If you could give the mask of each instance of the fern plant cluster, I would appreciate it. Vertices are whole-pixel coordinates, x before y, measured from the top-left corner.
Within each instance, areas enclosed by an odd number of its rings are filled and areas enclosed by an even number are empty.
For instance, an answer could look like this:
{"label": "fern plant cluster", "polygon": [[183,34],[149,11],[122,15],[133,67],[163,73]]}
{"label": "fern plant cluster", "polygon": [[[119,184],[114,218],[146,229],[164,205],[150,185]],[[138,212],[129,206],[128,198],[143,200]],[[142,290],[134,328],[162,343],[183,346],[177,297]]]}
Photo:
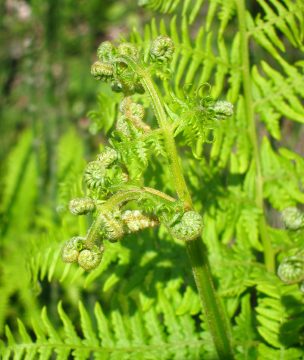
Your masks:
{"label": "fern plant cluster", "polygon": [[[90,112],[93,132],[102,131],[107,134],[107,140],[93,160],[84,164],[81,141],[73,131],[62,137],[62,162],[60,166],[58,208],[60,222],[55,225],[45,208],[38,216],[40,229],[47,229],[48,234],[26,246],[33,254],[27,265],[27,281],[37,293],[53,283],[61,291],[54,306],[41,309],[39,297],[26,297],[29,305],[36,308],[16,324],[10,317],[1,346],[3,358],[64,358],[137,359],[304,359],[303,283],[304,279],[303,204],[304,163],[297,144],[292,148],[286,138],[291,128],[295,141],[300,141],[300,126],[304,121],[303,94],[303,61],[298,59],[304,50],[304,3],[300,0],[259,0],[253,3],[242,0],[179,1],[146,0],[137,2],[146,9],[159,13],[141,30],[133,30],[127,40],[103,41],[97,51],[98,60],[92,65],[91,73],[99,82],[98,107]],[[27,133],[15,152],[24,158],[31,143],[31,137]],[[28,184],[35,180],[35,171],[28,171]],[[12,281],[6,281],[5,291],[9,294]],[[15,235],[11,229],[6,238],[11,242]],[[11,211],[18,212],[19,197]],[[14,188],[7,180],[8,193]],[[25,163],[19,160],[19,172]]]}
{"label": "fern plant cluster", "polygon": [[[85,238],[75,237],[64,245],[62,256],[65,262],[78,262],[80,266],[87,270],[94,269],[100,263],[104,249],[103,240],[117,241],[126,234],[154,226],[160,222],[164,223],[173,237],[181,240],[190,241],[199,236],[202,230],[202,216],[189,208],[189,204],[183,205],[182,199],[176,200],[157,189],[142,186],[142,179],[154,150],[147,152],[150,136],[154,138],[156,148],[162,149],[161,155],[166,155],[166,148],[172,150],[172,140],[162,127],[164,120],[159,113],[164,110],[159,103],[158,91],[150,78],[154,70],[158,76],[162,72],[168,72],[168,65],[174,53],[174,43],[170,37],[161,35],[151,42],[148,59],[134,44],[124,42],[115,47],[110,41],[102,42],[97,51],[99,60],[92,65],[91,73],[98,80],[110,82],[113,91],[122,92],[124,97],[120,105],[121,114],[116,122],[114,134],[109,140],[113,147],[106,147],[94,161],[88,163],[84,173],[84,181],[89,191],[89,197],[75,199],[70,202],[69,209],[74,214],[80,215],[96,211],[95,219]],[[205,131],[204,124],[222,120],[232,115],[233,111],[232,104],[226,101],[215,101],[209,96],[196,99],[195,123],[186,125],[179,107],[174,112],[182,115],[182,121],[174,120],[171,125],[175,136],[181,132],[186,133],[185,137],[192,135],[192,142],[195,138],[201,138]],[[144,122],[145,109],[142,104],[134,102],[130,95],[146,92],[149,94],[160,128],[153,129]],[[122,210],[131,201],[136,202],[136,210]],[[145,215],[142,210],[153,210],[153,214]],[[176,171],[176,165],[172,165],[172,172]],[[191,105],[180,102],[190,109]],[[179,160],[168,158],[171,162]],[[187,117],[192,114],[187,112]]]}

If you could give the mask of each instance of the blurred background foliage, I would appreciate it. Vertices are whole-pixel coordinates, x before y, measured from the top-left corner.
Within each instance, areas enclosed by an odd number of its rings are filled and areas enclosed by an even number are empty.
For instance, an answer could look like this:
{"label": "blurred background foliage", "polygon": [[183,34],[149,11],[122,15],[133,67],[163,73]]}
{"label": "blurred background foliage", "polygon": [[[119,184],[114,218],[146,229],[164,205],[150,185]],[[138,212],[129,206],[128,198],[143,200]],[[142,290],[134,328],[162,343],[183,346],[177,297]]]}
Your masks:
{"label": "blurred background foliage", "polygon": [[[0,2],[0,143],[0,218],[1,222],[0,265],[0,335],[4,330],[4,322],[16,327],[16,317],[24,315],[27,320],[39,311],[38,303],[56,306],[62,291],[56,282],[40,286],[46,274],[32,273],[44,263],[46,268],[53,258],[48,259],[56,246],[60,250],[59,242],[80,231],[85,231],[87,224],[81,223],[66,213],[66,205],[71,196],[81,194],[81,176],[86,160],[102,140],[99,135],[90,136],[87,113],[96,102],[98,84],[90,75],[90,66],[95,58],[96,48],[101,41],[127,36],[128,29],[139,24],[140,14],[135,1],[94,0],[88,1],[54,0],[50,1],[36,0],[5,0]],[[41,257],[30,256],[34,250],[41,251]],[[72,293],[73,289],[67,287],[66,291]]]}

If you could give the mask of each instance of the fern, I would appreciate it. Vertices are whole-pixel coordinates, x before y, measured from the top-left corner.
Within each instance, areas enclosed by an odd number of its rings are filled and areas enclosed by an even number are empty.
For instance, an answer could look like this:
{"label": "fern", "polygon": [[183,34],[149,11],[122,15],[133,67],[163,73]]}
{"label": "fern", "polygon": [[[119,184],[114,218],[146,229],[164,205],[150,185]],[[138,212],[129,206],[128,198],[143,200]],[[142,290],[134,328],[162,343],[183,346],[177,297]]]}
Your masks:
{"label": "fern", "polygon": [[[18,335],[19,340],[14,337],[10,329],[6,326],[6,334],[8,341],[8,346],[1,345],[1,354],[4,360],[13,356],[17,358],[30,358],[38,356],[44,359],[48,359],[55,355],[61,359],[67,359],[71,356],[76,359],[86,359],[93,354],[95,358],[104,358],[115,359],[119,357],[135,359],[151,359],[155,358],[170,359],[198,359],[202,356],[208,356],[203,349],[203,343],[199,335],[195,333],[193,319],[188,315],[175,316],[174,306],[160,294],[160,306],[157,312],[153,309],[143,311],[139,309],[135,314],[123,313],[114,310],[106,316],[100,304],[96,303],[94,307],[94,316],[92,320],[83,303],[79,302],[80,328],[76,329],[72,321],[64,310],[61,301],[58,305],[58,314],[62,324],[59,332],[49,318],[46,308],[43,308],[40,320],[32,323],[34,334],[30,335],[21,320],[18,320]],[[163,325],[159,319],[163,316],[167,319]],[[181,333],[181,329],[187,330],[186,334]]]}
{"label": "fern", "polygon": [[[92,133],[102,130],[109,135],[109,143],[118,154],[116,162],[102,169],[112,181],[111,174],[125,175],[102,191],[88,189],[83,193],[80,177],[84,169],[82,144],[75,133],[71,132],[62,137],[59,147],[59,162],[56,193],[61,224],[54,222],[54,214],[46,208],[36,206],[37,193],[32,186],[40,175],[34,160],[31,133],[25,133],[16,150],[10,154],[16,167],[8,162],[1,212],[8,215],[4,251],[12,250],[10,244],[18,232],[24,233],[17,243],[32,255],[23,276],[24,286],[18,285],[19,275],[11,275],[21,259],[16,251],[14,261],[8,266],[1,260],[5,280],[1,283],[0,323],[8,322],[5,341],[1,345],[2,357],[85,358],[183,359],[216,358],[206,320],[201,313],[200,299],[189,273],[184,251],[188,244],[168,236],[191,207],[186,195],[172,181],[172,158],[167,159],[167,140],[161,127],[157,129],[154,115],[149,106],[149,95],[142,95],[141,77],[153,75],[172,135],[180,148],[185,177],[196,210],[203,214],[203,240],[208,249],[216,286],[232,328],[234,352],[237,359],[303,359],[303,299],[297,282],[284,284],[275,273],[279,264],[295,256],[302,265],[303,238],[302,219],[304,161],[287,140],[286,127],[297,130],[304,120],[303,61],[297,61],[304,39],[304,6],[301,0],[258,0],[254,5],[238,0],[183,1],[141,0],[139,6],[162,13],[145,25],[143,31],[133,30],[130,35],[130,44],[116,44],[116,48],[136,56],[135,48],[141,55],[146,70],[139,76],[127,71],[122,60],[101,77],[108,81],[112,71],[115,75],[111,87],[131,93],[133,102],[147,111],[143,117],[118,107],[122,95],[110,93],[108,85],[103,85],[98,99],[98,109],[89,113]],[[90,237],[95,226],[87,233],[88,221],[96,223],[100,209],[107,209],[112,198],[138,190],[137,198],[117,204],[120,211],[140,209],[156,217],[161,224],[159,229],[151,229],[136,235],[130,234],[118,243],[111,243],[107,237],[100,242],[104,257],[99,266],[88,273],[72,264],[64,265],[60,260],[61,242],[77,235]],[[49,318],[45,309],[40,316],[37,311],[40,298],[33,298],[26,292],[29,281],[37,292],[41,286],[59,286],[62,301],[58,305],[59,322],[52,309],[59,299],[50,304]],[[151,42],[160,37],[173,39],[175,49],[171,63],[152,62],[150,54]],[[74,218],[66,212],[68,200],[88,196],[96,202],[98,210],[87,217]],[[17,327],[7,309],[10,298],[16,292],[22,294],[26,308],[24,324],[19,320]],[[291,223],[279,217],[290,208],[298,207],[300,227],[283,228]],[[234,114],[224,119],[216,109],[226,99],[233,104]],[[35,211],[35,232],[28,245],[25,240],[30,236],[31,222],[20,217],[20,208],[25,215]],[[163,192],[160,199],[144,192],[145,188]],[[74,314],[78,300],[80,319]],[[118,116],[121,125],[114,124]]]}

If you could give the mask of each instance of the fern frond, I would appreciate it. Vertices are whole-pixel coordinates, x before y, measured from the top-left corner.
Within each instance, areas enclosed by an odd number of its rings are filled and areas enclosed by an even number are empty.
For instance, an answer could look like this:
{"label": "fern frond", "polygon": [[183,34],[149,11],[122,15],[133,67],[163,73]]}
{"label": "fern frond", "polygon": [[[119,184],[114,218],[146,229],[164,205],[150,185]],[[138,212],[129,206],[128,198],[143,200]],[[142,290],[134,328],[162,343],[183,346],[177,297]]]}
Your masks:
{"label": "fern frond", "polygon": [[31,131],[24,131],[20,136],[19,142],[15,147],[10,153],[6,161],[5,167],[6,167],[4,179],[2,179],[2,183],[3,189],[1,192],[2,198],[0,212],[6,214],[7,220],[11,216],[10,212],[13,211],[13,208],[20,195],[20,192],[23,185],[24,177],[30,175],[34,165],[33,162],[33,136]]}
{"label": "fern frond", "polygon": [[283,3],[277,0],[272,0],[268,2],[264,0],[258,0],[258,2],[264,11],[264,16],[255,18],[255,22],[247,13],[249,26],[248,25],[249,34],[254,36],[255,40],[260,43],[266,45],[267,43],[278,48],[280,50],[284,52],[286,48],[280,39],[279,33],[282,32],[293,46],[302,48],[304,37],[302,25],[304,17],[304,6],[301,0],[292,1],[288,0],[283,1]]}
{"label": "fern frond", "polygon": [[[59,359],[67,359],[71,356],[76,359],[86,359],[92,354],[97,358],[104,358],[101,356],[108,356],[113,359],[126,353],[132,358],[151,359],[151,356],[164,359],[182,359],[178,354],[183,353],[183,359],[200,359],[205,352],[202,347],[203,343],[199,335],[194,332],[194,324],[189,315],[175,317],[175,311],[171,304],[161,295],[160,309],[156,312],[154,308],[144,312],[139,309],[137,313],[123,315],[116,310],[112,312],[109,318],[105,316],[100,304],[96,303],[94,310],[94,318],[91,319],[89,313],[80,301],[79,305],[80,321],[79,325],[81,332],[76,331],[75,326],[68,315],[63,309],[62,304],[58,303],[58,314],[63,324],[59,327],[54,325],[48,316],[45,307],[42,311],[40,323],[33,323],[33,335],[30,335],[22,321],[18,320],[18,339],[15,339],[8,326],[6,328],[7,344],[1,343],[0,347],[3,358],[7,359],[11,356],[18,358],[22,356],[29,359],[39,355],[44,359],[49,359],[56,354]],[[162,325],[159,320],[159,316],[171,317],[169,321]]]}
{"label": "fern frond", "polygon": [[[204,1],[205,0],[187,0],[182,2],[181,0],[138,0],[138,4],[158,12],[166,14],[167,13],[180,13],[184,16],[189,16],[189,22],[191,25],[199,14]],[[181,5],[183,6],[178,6]]]}
{"label": "fern frond", "polygon": [[97,100],[97,109],[89,111],[88,115],[91,121],[90,130],[91,134],[96,134],[100,131],[105,131],[103,132],[108,133],[113,126],[117,116],[118,112],[118,105],[121,99],[121,95],[112,92],[110,93],[109,87],[102,83],[101,89],[98,95]]}
{"label": "fern frond", "polygon": [[296,285],[283,285],[275,275],[267,274],[266,278],[264,273],[261,269],[257,269],[252,275],[252,282],[256,285],[259,292],[258,305],[256,309],[257,314],[257,318],[259,325],[257,329],[259,333],[265,340],[269,344],[274,347],[279,349],[292,347],[294,344],[296,347],[301,340],[301,330],[303,326],[303,317],[302,315],[304,310],[302,297]]}
{"label": "fern frond", "polygon": [[273,347],[265,345],[266,344],[259,344],[258,349],[258,354],[259,358],[264,360],[281,359],[279,358],[286,360],[301,360],[303,357],[303,353],[300,349],[296,348],[292,348],[286,349],[287,348],[278,349],[274,349]]}

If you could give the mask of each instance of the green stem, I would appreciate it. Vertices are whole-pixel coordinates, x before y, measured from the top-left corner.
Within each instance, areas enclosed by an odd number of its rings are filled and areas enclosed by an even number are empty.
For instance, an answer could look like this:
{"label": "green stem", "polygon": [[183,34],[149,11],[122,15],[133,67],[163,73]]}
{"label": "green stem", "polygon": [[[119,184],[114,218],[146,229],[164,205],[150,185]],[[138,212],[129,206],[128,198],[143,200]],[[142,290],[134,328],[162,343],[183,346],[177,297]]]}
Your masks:
{"label": "green stem", "polygon": [[209,263],[208,264],[207,250],[199,237],[195,240],[186,242],[186,247],[191,263],[193,273],[199,295],[205,311],[205,317],[210,329],[210,331],[213,337],[219,358],[227,360],[233,359],[233,356],[231,344],[231,337],[229,325],[214,287]]}
{"label": "green stem", "polygon": [[178,156],[174,140],[173,132],[171,124],[167,121],[167,117],[164,109],[164,105],[161,97],[148,72],[134,61],[134,60],[126,56],[123,56],[115,61],[127,63],[131,68],[140,78],[142,84],[147,94],[149,95],[151,102],[159,127],[162,131],[163,136],[171,170],[175,188],[178,196],[185,204],[185,208],[189,209],[192,208],[192,200],[185,181],[179,157]]}
{"label": "green stem", "polygon": [[[200,238],[185,243],[190,260],[194,277],[205,315],[219,358],[227,360],[233,359],[230,337],[230,332],[228,328],[228,324],[219,300],[215,291],[211,274],[207,251],[204,247]],[[151,101],[154,112],[158,122],[159,126],[163,133],[167,154],[169,158],[173,179],[178,196],[184,203],[186,209],[192,209],[192,200],[184,178],[181,164],[176,147],[172,127],[168,120],[164,109],[164,105],[160,94],[148,72],[128,57],[125,56],[117,60],[127,63],[131,68],[139,77],[143,86]]]}
{"label": "green stem", "polygon": [[263,188],[263,181],[259,151],[259,145],[255,120],[253,99],[251,91],[252,87],[250,71],[249,50],[248,44],[249,42],[249,38],[246,30],[246,10],[244,0],[236,0],[238,18],[240,34],[240,51],[241,61],[243,65],[242,67],[243,87],[244,92],[245,108],[246,117],[248,122],[249,135],[253,149],[253,158],[255,163],[256,181],[256,205],[262,212],[259,221],[259,228],[264,251],[264,260],[267,270],[274,273],[275,268],[274,257],[274,253],[267,229],[264,213]]}

